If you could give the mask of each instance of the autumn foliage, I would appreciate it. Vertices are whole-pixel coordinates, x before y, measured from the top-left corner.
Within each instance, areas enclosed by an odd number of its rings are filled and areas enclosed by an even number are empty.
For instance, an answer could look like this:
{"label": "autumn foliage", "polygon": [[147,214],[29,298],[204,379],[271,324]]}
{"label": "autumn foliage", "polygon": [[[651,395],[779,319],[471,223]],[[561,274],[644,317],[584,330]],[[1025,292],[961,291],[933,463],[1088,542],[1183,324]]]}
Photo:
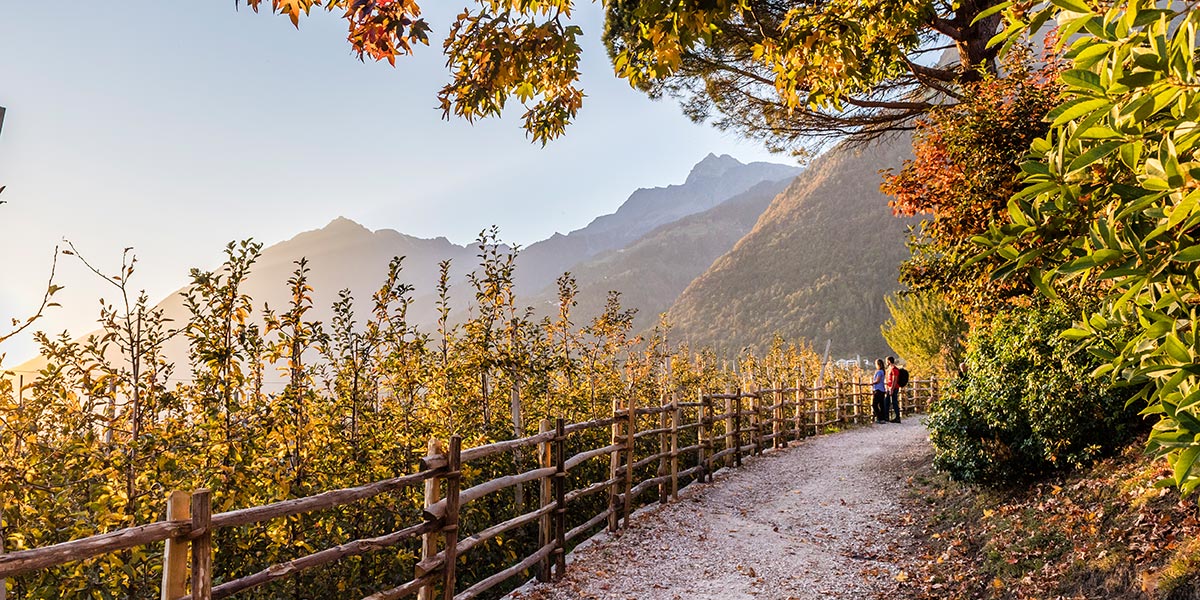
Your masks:
{"label": "autumn foliage", "polygon": [[[162,519],[168,491],[211,488],[213,512],[266,504],[412,473],[431,439],[460,435],[467,447],[536,433],[539,419],[558,417],[577,422],[610,415],[614,403],[661,401],[668,387],[688,399],[702,389],[721,390],[747,377],[776,382],[816,376],[819,359],[809,347],[777,343],[762,356],[740,356],[734,364],[671,343],[665,324],[640,337],[631,332],[632,313],[614,292],[600,316],[581,324],[573,321],[576,287],[569,275],[559,279],[560,303],[554,316],[537,320],[517,302],[512,285],[514,255],[490,231],[478,238],[479,262],[462,292],[472,298],[467,315],[451,315],[449,265],[444,261],[436,298],[442,317],[435,331],[420,331],[406,316],[416,291],[405,282],[402,258],[393,259],[362,314],[348,290],[341,293],[328,322],[314,322],[307,262],[301,259],[286,283],[290,299],[282,306],[262,306],[242,291],[261,250],[253,241],[229,244],[224,265],[216,271],[193,270],[183,298],[187,322],[171,322],[142,295],[128,289],[137,263],[128,255],[117,273],[95,272],[111,283],[117,300],[101,304],[101,332],[80,340],[68,335],[39,335],[46,366],[15,390],[12,376],[0,378],[0,491],[5,551],[37,548]],[[222,529],[215,539],[217,584],[350,540],[392,533],[420,520],[421,490],[409,489],[346,506],[250,526]],[[157,596],[162,547],[158,545],[111,554],[9,579],[9,598],[141,598]],[[420,548],[413,543],[346,559],[238,596],[250,598],[361,597],[409,579]],[[538,544],[535,530],[519,529],[479,545],[459,574],[468,586],[516,562]],[[538,501],[532,491],[519,500],[511,493],[492,495],[465,506],[460,518],[464,531],[476,531],[530,510]],[[463,472],[467,484],[533,468],[537,457],[528,453],[472,462]],[[188,340],[187,362],[163,354],[164,341],[181,336]],[[603,465],[596,463],[577,476],[604,480]],[[580,501],[571,509],[591,515],[600,509]],[[825,374],[831,384],[847,375],[836,369]],[[594,449],[607,441],[582,440]]]}
{"label": "autumn foliage", "polygon": [[990,275],[995,263],[967,264],[980,248],[970,240],[986,232],[990,224],[1005,220],[1008,199],[1020,186],[1022,174],[1019,166],[1030,145],[1048,127],[1041,120],[1058,102],[1060,86],[1055,77],[1059,69],[1056,62],[1035,63],[1026,49],[1010,54],[1006,59],[1007,77],[988,77],[963,89],[962,102],[933,112],[928,120],[919,123],[913,146],[915,158],[906,162],[900,171],[886,176],[882,189],[894,198],[890,203],[895,213],[902,216],[925,215],[924,223],[914,231],[909,245],[914,255],[902,265],[901,280],[913,291],[930,291],[940,294],[972,320],[986,318],[1015,298],[1030,294],[1032,286],[1022,281],[994,281]]}
{"label": "autumn foliage", "polygon": [[1178,492],[1154,485],[1170,472],[1164,463],[1152,461],[1131,445],[1119,455],[1069,476],[1047,480],[1023,489],[994,490],[957,485],[923,469],[911,478],[909,499],[920,543],[909,552],[915,569],[906,572],[902,598],[913,600],[956,598],[1004,599],[1030,598],[1183,599],[1196,597],[1200,546],[1200,519],[1194,502],[1180,499]]}

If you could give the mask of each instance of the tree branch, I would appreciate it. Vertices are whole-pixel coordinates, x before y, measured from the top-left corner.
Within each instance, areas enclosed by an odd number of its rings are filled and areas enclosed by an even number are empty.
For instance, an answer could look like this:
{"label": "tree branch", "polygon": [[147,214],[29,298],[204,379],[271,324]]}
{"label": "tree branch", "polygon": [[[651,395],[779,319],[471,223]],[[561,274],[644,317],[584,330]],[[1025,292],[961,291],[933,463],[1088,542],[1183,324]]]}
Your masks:
{"label": "tree branch", "polygon": [[935,16],[928,23],[931,28],[957,42],[964,40],[963,30],[954,25],[952,21],[944,18]]}
{"label": "tree branch", "polygon": [[43,316],[46,309],[54,305],[50,300],[53,295],[61,288],[53,283],[55,276],[59,247],[56,245],[54,249],[54,255],[47,284],[47,288],[39,306],[33,315],[15,329],[5,334],[0,334],[0,344],[17,335],[29,327],[37,320]]}

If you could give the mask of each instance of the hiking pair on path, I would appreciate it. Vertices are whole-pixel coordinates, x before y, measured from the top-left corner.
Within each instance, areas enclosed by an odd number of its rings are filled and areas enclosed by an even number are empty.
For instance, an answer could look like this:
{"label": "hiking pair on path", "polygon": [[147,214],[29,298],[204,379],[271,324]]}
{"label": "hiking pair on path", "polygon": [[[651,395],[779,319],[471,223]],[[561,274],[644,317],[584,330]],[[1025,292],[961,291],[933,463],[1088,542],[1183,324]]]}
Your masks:
{"label": "hiking pair on path", "polygon": [[899,402],[899,389],[907,383],[907,371],[896,366],[894,357],[889,356],[886,360],[886,367],[883,359],[876,359],[877,370],[874,375],[872,383],[873,389],[873,409],[876,423],[888,423],[889,405],[895,416],[889,422],[894,423],[901,423],[901,412]]}

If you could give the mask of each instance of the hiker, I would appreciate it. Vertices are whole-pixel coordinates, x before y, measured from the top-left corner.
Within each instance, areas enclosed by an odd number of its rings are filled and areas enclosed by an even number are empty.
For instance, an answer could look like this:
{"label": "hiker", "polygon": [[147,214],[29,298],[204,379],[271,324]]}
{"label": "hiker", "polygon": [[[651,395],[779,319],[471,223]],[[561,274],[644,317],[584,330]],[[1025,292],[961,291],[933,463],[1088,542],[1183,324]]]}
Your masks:
{"label": "hiker", "polygon": [[884,363],[882,359],[876,359],[875,363],[877,368],[872,381],[873,391],[873,410],[875,418],[875,423],[881,424],[886,422],[887,410],[887,403],[885,385],[885,380]]}
{"label": "hiker", "polygon": [[901,423],[901,412],[899,402],[900,374],[900,370],[895,363],[895,357],[889,356],[887,361],[885,381],[886,395],[884,410],[884,418],[886,419],[888,413],[887,406],[890,403],[892,409],[895,413],[895,417],[889,422],[896,423]]}

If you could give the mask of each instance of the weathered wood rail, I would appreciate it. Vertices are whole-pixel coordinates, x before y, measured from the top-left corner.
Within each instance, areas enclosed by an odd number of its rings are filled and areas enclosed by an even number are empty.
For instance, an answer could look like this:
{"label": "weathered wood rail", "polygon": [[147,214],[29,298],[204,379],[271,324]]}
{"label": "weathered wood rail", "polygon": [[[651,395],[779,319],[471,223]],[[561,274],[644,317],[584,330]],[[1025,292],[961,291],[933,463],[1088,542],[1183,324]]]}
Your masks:
{"label": "weathered wood rail", "polygon": [[[421,539],[421,557],[409,582],[367,596],[364,600],[387,600],[416,596],[421,599],[468,600],[532,569],[541,581],[561,577],[566,568],[565,553],[569,545],[604,524],[613,532],[627,522],[644,494],[653,491],[661,504],[678,499],[679,489],[693,482],[710,482],[718,468],[739,466],[743,459],[837,427],[872,422],[870,384],[854,383],[812,388],[801,386],[703,394],[691,402],[666,394],[658,406],[614,405],[612,417],[580,423],[542,421],[538,435],[462,450],[460,437],[451,438],[447,447],[434,440],[417,473],[271,504],[212,514],[209,490],[173,491],[166,500],[164,520],[41,548],[0,554],[0,591],[5,578],[163,541],[162,600],[224,598],[342,559]],[[227,582],[213,576],[213,538],[221,529],[256,524],[339,506],[424,485],[425,509],[412,525],[381,536],[351,540]],[[539,547],[525,558],[460,590],[455,564],[472,549],[509,531],[537,524]],[[461,508],[483,497],[519,485],[537,483],[537,508],[461,537],[458,529]],[[503,475],[463,488],[463,464],[529,447],[535,447],[539,467],[520,473]],[[939,395],[937,379],[915,380],[902,393],[901,408],[905,415],[924,412]],[[568,489],[568,475],[592,460],[608,458],[607,477]],[[583,521],[567,529],[567,507],[593,494],[607,494],[603,510],[577,517]],[[567,439],[588,432],[610,443],[566,456]]]}

